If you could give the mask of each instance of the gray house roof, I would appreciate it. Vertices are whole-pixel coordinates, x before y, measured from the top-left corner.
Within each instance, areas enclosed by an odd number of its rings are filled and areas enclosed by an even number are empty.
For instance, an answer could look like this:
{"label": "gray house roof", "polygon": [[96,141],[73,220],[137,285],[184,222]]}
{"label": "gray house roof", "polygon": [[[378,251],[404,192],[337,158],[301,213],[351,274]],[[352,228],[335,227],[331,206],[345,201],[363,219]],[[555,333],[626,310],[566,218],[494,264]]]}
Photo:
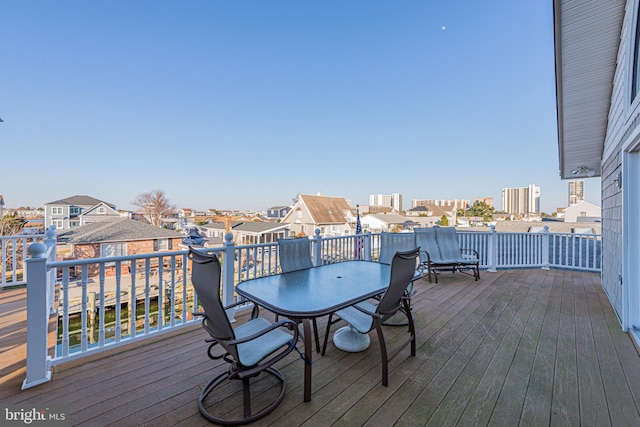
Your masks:
{"label": "gray house roof", "polygon": [[89,196],[83,195],[77,195],[66,198],[47,203],[47,205],[60,205],[83,206],[94,206],[100,203],[104,203],[115,209],[115,205]]}
{"label": "gray house roof", "polygon": [[87,224],[59,234],[57,240],[73,244],[81,244],[119,242],[138,240],[164,239],[169,238],[181,238],[182,236],[176,232],[126,218],[109,221]]}

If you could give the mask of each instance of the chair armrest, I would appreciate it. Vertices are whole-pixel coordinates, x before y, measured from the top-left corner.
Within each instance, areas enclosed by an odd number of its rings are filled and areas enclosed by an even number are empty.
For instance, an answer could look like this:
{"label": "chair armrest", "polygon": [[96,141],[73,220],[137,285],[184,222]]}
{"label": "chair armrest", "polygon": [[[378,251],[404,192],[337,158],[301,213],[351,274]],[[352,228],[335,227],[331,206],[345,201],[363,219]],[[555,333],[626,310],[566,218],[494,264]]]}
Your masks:
{"label": "chair armrest", "polygon": [[465,251],[468,255],[475,255],[475,259],[479,259],[479,254],[477,250],[473,249],[461,248],[461,252],[463,252],[463,256]]}
{"label": "chair armrest", "polygon": [[296,342],[298,338],[299,331],[298,330],[297,325],[293,320],[285,319],[275,323],[273,323],[268,327],[267,327],[251,335],[241,338],[233,340],[226,341],[227,344],[232,345],[236,345],[250,341],[260,337],[265,334],[280,327],[286,326],[290,330],[294,331],[294,336],[293,341]]}
{"label": "chair armrest", "polygon": [[373,312],[359,306],[357,305],[359,304],[354,304],[352,307],[356,309],[365,314],[373,316],[377,316],[377,313]]}

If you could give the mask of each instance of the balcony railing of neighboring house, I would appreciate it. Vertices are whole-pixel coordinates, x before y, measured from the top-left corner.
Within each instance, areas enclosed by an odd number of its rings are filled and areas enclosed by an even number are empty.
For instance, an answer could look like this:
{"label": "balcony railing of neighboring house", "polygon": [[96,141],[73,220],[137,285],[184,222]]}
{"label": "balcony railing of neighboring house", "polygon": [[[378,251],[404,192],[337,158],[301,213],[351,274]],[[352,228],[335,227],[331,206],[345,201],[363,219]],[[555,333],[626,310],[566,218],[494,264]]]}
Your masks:
{"label": "balcony railing of neighboring house", "polygon": [[40,242],[44,239],[44,234],[29,235],[0,236],[0,291],[5,287],[23,285],[27,283],[26,270],[27,248],[31,243]]}
{"label": "balcony railing of neighboring house", "polygon": [[[30,256],[26,262],[29,280],[27,288],[27,375],[22,388],[31,387],[49,380],[52,366],[198,322],[199,318],[193,316],[199,304],[189,279],[188,254],[186,250],[94,259],[57,261],[55,229],[47,229],[43,238],[35,238],[27,251]],[[481,267],[489,271],[501,268],[566,268],[599,272],[601,265],[601,241],[599,235],[578,235],[545,231],[538,233],[499,233],[493,227],[487,232],[457,232],[462,247],[476,249],[481,255]],[[222,267],[222,301],[226,306],[236,302],[235,285],[240,281],[279,273],[279,254],[277,242],[236,246],[229,233],[222,247],[204,249],[220,255]],[[380,244],[380,235],[371,233],[323,238],[317,230],[312,240],[313,265],[355,260],[377,260]],[[55,353],[48,354],[48,326],[51,316],[55,316],[57,327]],[[242,310],[251,307],[249,303],[234,310]],[[228,313],[231,319],[235,311]]]}

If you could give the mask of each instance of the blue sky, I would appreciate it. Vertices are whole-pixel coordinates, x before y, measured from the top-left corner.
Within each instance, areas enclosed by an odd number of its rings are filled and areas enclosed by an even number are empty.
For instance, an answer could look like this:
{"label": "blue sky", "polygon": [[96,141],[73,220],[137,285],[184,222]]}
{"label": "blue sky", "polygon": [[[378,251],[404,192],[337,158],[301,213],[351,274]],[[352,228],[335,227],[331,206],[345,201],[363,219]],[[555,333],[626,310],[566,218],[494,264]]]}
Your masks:
{"label": "blue sky", "polygon": [[[513,1],[267,1],[3,1],[0,17],[0,156],[2,168],[0,191],[9,207],[34,206],[77,194],[90,195],[129,210],[137,194],[161,188],[178,208],[259,209],[289,203],[298,193],[342,196],[355,204],[368,204],[368,194],[403,193],[405,209],[413,198],[454,199],[493,198],[498,209],[502,187],[541,186],[541,209],[549,213],[567,203],[568,182],[559,179],[554,72],[552,1],[531,0]],[[586,200],[599,205],[599,179],[586,180]]]}

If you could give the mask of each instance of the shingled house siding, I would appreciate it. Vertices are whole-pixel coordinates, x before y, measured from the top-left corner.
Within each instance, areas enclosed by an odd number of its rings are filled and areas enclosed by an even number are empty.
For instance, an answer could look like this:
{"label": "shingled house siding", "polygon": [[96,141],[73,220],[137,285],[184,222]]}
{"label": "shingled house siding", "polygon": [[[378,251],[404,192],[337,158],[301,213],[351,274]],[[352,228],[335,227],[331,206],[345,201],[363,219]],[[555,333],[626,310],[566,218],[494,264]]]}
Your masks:
{"label": "shingled house siding", "polygon": [[629,39],[632,35],[631,26],[623,25],[617,57],[617,67],[615,71],[607,127],[604,144],[602,163],[601,184],[602,212],[602,243],[604,250],[602,256],[602,284],[618,317],[622,319],[623,309],[623,284],[621,280],[623,273],[623,250],[624,246],[623,225],[623,189],[618,188],[615,178],[622,169],[622,154],[624,147],[629,141],[632,134],[640,123],[637,113],[630,110],[626,93],[630,93],[629,87],[628,70]]}

